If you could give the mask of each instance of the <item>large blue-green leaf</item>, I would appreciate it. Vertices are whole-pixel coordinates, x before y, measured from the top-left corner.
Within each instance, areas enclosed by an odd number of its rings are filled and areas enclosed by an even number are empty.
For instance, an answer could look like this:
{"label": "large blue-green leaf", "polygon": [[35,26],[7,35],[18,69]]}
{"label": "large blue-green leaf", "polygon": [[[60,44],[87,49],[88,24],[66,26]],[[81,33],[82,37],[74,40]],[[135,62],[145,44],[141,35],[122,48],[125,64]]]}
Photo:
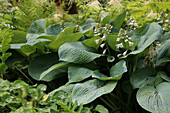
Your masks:
{"label": "large blue-green leaf", "polygon": [[46,24],[46,20],[44,19],[39,19],[41,20],[36,20],[36,21],[32,23],[28,31],[28,33],[34,34],[38,34],[44,32],[45,32]]}
{"label": "large blue-green leaf", "polygon": [[[49,79],[49,75],[48,74],[53,72],[56,71],[58,72],[56,74],[55,72],[56,76],[58,73],[58,77],[56,78],[58,78],[63,75],[61,74],[66,72],[67,71],[63,68],[65,68],[69,66],[69,64],[65,62],[60,62],[52,66],[41,74],[40,76],[40,80],[44,80],[43,79],[48,77]],[[59,76],[59,74],[60,74],[60,75]]]}
{"label": "large blue-green leaf", "polygon": [[95,53],[94,54],[95,50],[96,49],[90,48],[84,45],[80,42],[69,42],[67,43],[66,43],[61,46],[60,45],[59,52],[58,50],[60,60],[63,61],[74,63],[86,63],[90,62],[99,57],[103,55]]}
{"label": "large blue-green leaf", "polygon": [[74,34],[75,26],[70,26],[72,27],[67,27],[64,31],[60,33],[58,37],[57,36],[56,40],[54,40],[51,44],[50,42],[49,47],[57,51],[61,45],[67,42],[74,41],[78,41],[81,37],[83,34],[79,32],[75,33]]}
{"label": "large blue-green leaf", "polygon": [[45,71],[49,69],[49,68],[55,64],[59,63],[59,62],[58,58],[57,53],[52,53],[50,54],[42,55],[34,58],[30,61],[28,71],[31,77],[37,80],[50,81],[57,78],[61,76],[65,73],[66,73],[66,70],[63,68],[59,68],[55,70],[51,71],[48,73],[46,75],[42,80],[41,78],[41,74]]}
{"label": "large blue-green leaf", "polygon": [[120,28],[122,25],[126,15],[126,13],[124,12],[122,13],[115,18],[110,24],[115,27],[118,28]]}
{"label": "large blue-green leaf", "polygon": [[165,41],[164,41],[160,48],[158,48],[158,56],[156,58],[156,66],[160,66],[159,65],[166,62],[170,62],[170,39]]}
{"label": "large blue-green leaf", "polygon": [[50,25],[45,31],[45,34],[50,35],[58,35],[63,29],[63,27],[59,24],[54,24]]}
{"label": "large blue-green leaf", "polygon": [[153,85],[156,79],[155,77],[157,73],[156,72],[156,71],[152,68],[146,67],[148,68],[143,68],[134,72],[130,78],[130,81],[134,89],[135,88],[140,88],[147,85]]}
{"label": "large blue-green leaf", "polygon": [[137,95],[137,100],[140,106],[144,108],[146,110],[153,113],[169,113],[170,111],[170,92],[169,94],[170,88],[170,83],[166,82],[164,82],[160,84],[155,88],[154,86],[148,86],[142,87],[142,88],[138,90]]}
{"label": "large blue-green leaf", "polygon": [[79,24],[81,30],[80,31],[80,32],[85,33],[88,31],[92,30],[93,28],[96,24],[96,22],[91,18],[90,18],[86,20],[81,23],[80,22],[80,26]]}
{"label": "large blue-green leaf", "polygon": [[93,74],[93,71],[89,69],[82,67],[72,66],[68,68],[68,75],[69,83],[75,82],[79,82],[89,77]]}
{"label": "large blue-green leaf", "polygon": [[137,54],[142,52],[148,47],[156,40],[160,37],[161,37],[163,31],[162,30],[161,26],[159,25],[157,25],[159,24],[154,22],[148,25],[146,25],[138,29],[134,32],[132,36],[132,40],[136,42],[139,42],[137,46],[137,50],[131,52],[127,55],[121,58],[126,58],[128,55]]}
{"label": "large blue-green leaf", "polygon": [[73,102],[77,101],[78,103],[78,105],[83,104],[87,104],[91,102],[97,98],[103,95],[111,92],[116,87],[117,81],[110,81],[105,83],[105,82],[95,79],[94,80],[90,80],[86,82],[82,83],[79,83],[75,84],[75,85],[72,92],[72,96]]}
{"label": "large blue-green leaf", "polygon": [[110,77],[107,76],[97,71],[96,70],[92,77],[96,78],[100,80],[120,80],[123,74],[123,73],[127,72],[126,62],[123,60],[120,61],[113,66],[111,67],[110,72]]}

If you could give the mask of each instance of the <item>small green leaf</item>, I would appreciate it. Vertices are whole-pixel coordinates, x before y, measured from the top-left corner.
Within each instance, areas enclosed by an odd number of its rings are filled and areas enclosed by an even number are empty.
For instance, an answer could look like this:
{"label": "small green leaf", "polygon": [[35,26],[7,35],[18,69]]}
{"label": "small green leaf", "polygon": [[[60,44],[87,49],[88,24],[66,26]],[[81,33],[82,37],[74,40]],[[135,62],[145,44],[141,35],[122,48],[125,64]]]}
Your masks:
{"label": "small green leaf", "polygon": [[10,53],[6,53],[2,55],[1,58],[2,62],[5,62],[8,58],[9,57],[13,54]]}
{"label": "small green leaf", "polygon": [[100,113],[109,113],[109,111],[102,105],[97,105],[95,109],[94,110]]}
{"label": "small green leaf", "polygon": [[6,73],[4,72],[9,68],[4,64],[6,63],[0,63],[0,73],[2,74]]}
{"label": "small green leaf", "polygon": [[21,51],[28,56],[32,53],[34,53],[36,50],[36,48],[30,45],[24,45],[22,46],[21,47]]}
{"label": "small green leaf", "polygon": [[170,88],[170,83],[166,82],[164,82],[160,84],[155,88],[154,86],[146,86],[139,89],[137,93],[137,101],[141,107],[142,107],[146,110],[153,113],[169,113],[170,111],[170,92],[169,94]]}

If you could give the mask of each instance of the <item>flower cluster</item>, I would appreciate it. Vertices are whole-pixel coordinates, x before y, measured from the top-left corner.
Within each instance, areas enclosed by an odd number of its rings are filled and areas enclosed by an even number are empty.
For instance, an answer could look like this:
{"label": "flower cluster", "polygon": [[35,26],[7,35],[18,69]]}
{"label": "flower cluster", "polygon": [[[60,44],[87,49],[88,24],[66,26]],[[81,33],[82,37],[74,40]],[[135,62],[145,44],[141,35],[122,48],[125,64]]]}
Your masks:
{"label": "flower cluster", "polygon": [[94,36],[102,35],[106,33],[106,34],[110,34],[111,33],[111,29],[114,27],[109,24],[107,24],[103,27],[102,28],[101,24],[97,24],[94,30]]}
{"label": "flower cluster", "polygon": [[[100,43],[100,41],[104,42],[100,44],[100,48],[105,48],[103,47],[107,44],[105,44],[106,37],[105,33],[102,38],[95,40],[95,43],[98,44]],[[107,53],[106,52],[106,49],[104,49],[103,54]]]}
{"label": "flower cluster", "polygon": [[134,30],[138,28],[138,25],[136,21],[130,16],[127,21],[127,24],[126,29],[129,29]]}
{"label": "flower cluster", "polygon": [[117,55],[117,57],[119,57],[123,55],[124,56],[125,56],[130,48],[133,47],[134,44],[131,40],[132,38],[128,36],[127,31],[121,28],[119,32],[118,36],[116,40],[117,44],[115,45],[117,49],[118,49],[122,48],[126,50],[127,51],[125,51],[122,53]]}
{"label": "flower cluster", "polygon": [[168,31],[169,31],[170,27],[168,24],[170,23],[169,18],[167,13],[165,13],[162,11],[158,17],[157,19],[162,26],[163,30]]}

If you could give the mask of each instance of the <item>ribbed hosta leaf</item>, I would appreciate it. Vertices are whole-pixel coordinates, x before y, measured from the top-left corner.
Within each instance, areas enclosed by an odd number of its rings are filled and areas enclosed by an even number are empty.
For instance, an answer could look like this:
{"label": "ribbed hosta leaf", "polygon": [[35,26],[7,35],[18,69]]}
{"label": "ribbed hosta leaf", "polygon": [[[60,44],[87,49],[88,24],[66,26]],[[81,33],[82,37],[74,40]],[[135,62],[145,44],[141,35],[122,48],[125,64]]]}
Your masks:
{"label": "ribbed hosta leaf", "polygon": [[92,48],[90,48],[84,45],[80,42],[70,42],[66,43],[61,46],[60,46],[59,50],[58,54],[59,52],[59,57],[61,61],[63,61],[75,63],[86,63],[90,62],[99,57],[103,55],[95,53],[94,54],[95,50]]}
{"label": "ribbed hosta leaf", "polygon": [[80,32],[85,33],[93,29],[93,28],[96,24],[96,22],[91,18],[90,18],[86,20],[81,23],[80,22],[80,26],[79,24],[81,30],[80,31]]}
{"label": "ribbed hosta leaf", "polygon": [[50,25],[45,31],[46,34],[49,35],[58,35],[63,29],[63,27],[59,24],[52,24],[54,25]]}
{"label": "ribbed hosta leaf", "polygon": [[138,90],[137,95],[137,100],[140,106],[149,111],[153,113],[170,113],[170,92],[169,94],[170,88],[170,83],[166,82],[164,82],[160,84],[155,88],[154,86],[146,86]]}
{"label": "ribbed hosta leaf", "polygon": [[79,32],[75,33],[73,33],[75,28],[75,26],[71,26],[67,28],[62,32],[61,32],[57,38],[56,37],[56,41],[55,39],[51,44],[50,42],[49,47],[57,51],[61,45],[67,42],[74,41],[78,41],[81,37],[83,34]]}
{"label": "ribbed hosta leaf", "polygon": [[142,52],[148,47],[156,40],[162,35],[162,29],[160,25],[157,24],[159,23],[152,23],[148,25],[146,25],[138,29],[134,32],[132,36],[132,40],[136,42],[139,42],[137,48],[137,50],[131,52],[127,55],[121,58],[125,58],[129,55],[134,54],[132,55],[137,54]]}
{"label": "ribbed hosta leaf", "polygon": [[46,27],[46,20],[44,19],[39,19],[41,20],[36,20],[36,21],[32,23],[28,31],[28,33],[35,34],[33,33],[38,34],[44,32]]}
{"label": "ribbed hosta leaf", "polygon": [[[59,77],[66,73],[66,70],[63,68],[57,68],[56,70],[52,70],[47,73],[46,70],[47,70],[52,66],[55,64],[56,64],[60,61],[58,61],[58,57],[56,53],[51,53],[53,54],[48,54],[39,56],[34,58],[34,59],[30,61],[28,71],[31,77],[37,80],[50,81]],[[42,78],[41,79],[41,74],[43,73],[46,72],[45,76]]]}
{"label": "ribbed hosta leaf", "polygon": [[89,77],[93,74],[93,71],[89,69],[82,67],[72,66],[68,68],[68,75],[69,83],[82,81],[83,80]]}
{"label": "ribbed hosta leaf", "polygon": [[92,77],[96,78],[100,80],[120,80],[123,74],[123,73],[127,72],[126,62],[123,60],[120,61],[113,66],[112,67],[110,70],[110,77],[107,76],[97,71],[95,71]]}
{"label": "ribbed hosta leaf", "polygon": [[155,79],[156,73],[156,71],[152,68],[150,68],[146,67],[148,68],[143,68],[134,72],[130,78],[130,81],[134,89],[135,88],[140,88],[146,85],[150,85],[154,83],[156,78]]}
{"label": "ribbed hosta leaf", "polygon": [[156,66],[159,66],[161,63],[170,62],[170,39],[165,41],[164,42],[161,46],[162,47],[158,48],[158,55],[156,59]]}
{"label": "ribbed hosta leaf", "polygon": [[102,81],[98,80],[94,79],[96,80],[90,80],[86,82],[82,83],[79,83],[75,85],[72,92],[72,98],[74,103],[77,100],[79,106],[82,102],[82,104],[87,104],[91,102],[102,95],[109,93],[114,89],[117,83],[117,81],[110,81],[106,83]]}

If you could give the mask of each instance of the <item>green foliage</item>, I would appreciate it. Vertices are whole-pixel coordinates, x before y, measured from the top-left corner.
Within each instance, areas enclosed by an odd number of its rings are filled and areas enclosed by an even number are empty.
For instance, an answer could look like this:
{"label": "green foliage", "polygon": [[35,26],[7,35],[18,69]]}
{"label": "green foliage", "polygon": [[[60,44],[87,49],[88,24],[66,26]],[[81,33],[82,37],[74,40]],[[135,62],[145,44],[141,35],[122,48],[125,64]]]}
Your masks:
{"label": "green foliage", "polygon": [[5,63],[5,62],[8,58],[9,57],[13,54],[10,53],[6,51],[10,48],[10,44],[8,43],[10,43],[12,39],[10,38],[13,36],[12,33],[8,32],[10,31],[6,29],[2,30],[0,30],[0,39],[1,43],[0,54],[1,52],[0,59],[1,59],[0,68],[1,78],[3,78],[3,76],[8,68]]}
{"label": "green foliage", "polygon": [[[84,14],[78,16],[74,15],[70,16],[75,20],[70,19],[68,23],[63,17],[64,21],[48,26],[48,19],[39,19],[33,22],[29,28],[27,33],[14,30],[3,34],[7,35],[13,32],[14,36],[10,35],[5,38],[1,38],[1,48],[2,54],[1,58],[2,62],[0,68],[4,73],[7,68],[5,62],[9,63],[9,73],[6,74],[17,76],[21,74],[28,79],[30,83],[45,83],[48,87],[47,94],[44,93],[46,86],[42,85],[36,86],[31,86],[20,80],[16,81],[13,83],[8,82],[3,84],[10,84],[6,90],[3,85],[0,95],[11,95],[17,98],[15,105],[9,101],[15,101],[10,98],[3,97],[2,103],[7,103],[3,106],[9,111],[14,112],[46,112],[51,113],[55,112],[86,113],[95,112],[103,113],[112,112],[125,113],[146,112],[145,110],[152,112],[165,112],[169,110],[169,95],[166,90],[169,90],[169,85],[170,79],[169,74],[170,70],[169,57],[169,34],[167,24],[168,26],[168,10],[162,12],[160,18],[164,18],[162,22],[158,19],[147,20],[148,18],[145,19],[145,23],[150,23],[143,25],[143,21],[139,22],[141,17],[137,15],[139,18],[130,17],[129,13],[144,9],[147,13],[141,12],[147,16],[150,10],[154,11],[155,6],[151,7],[154,3],[152,2],[144,4],[143,0],[140,0],[131,4],[127,1],[122,2],[128,4],[125,8],[128,12],[121,11],[122,6],[119,11],[116,8],[112,9],[112,4],[107,8],[106,6],[100,4],[96,5],[96,1],[91,4],[79,4],[80,7],[88,10],[84,10]],[[11,55],[8,51],[17,52],[22,59],[16,58],[15,54]],[[136,8],[132,9],[131,5],[139,5],[137,10]],[[21,36],[21,40],[16,40],[17,36]],[[117,14],[120,10],[121,14]],[[0,83],[4,83],[3,79]],[[20,76],[22,80],[24,78]]]}

